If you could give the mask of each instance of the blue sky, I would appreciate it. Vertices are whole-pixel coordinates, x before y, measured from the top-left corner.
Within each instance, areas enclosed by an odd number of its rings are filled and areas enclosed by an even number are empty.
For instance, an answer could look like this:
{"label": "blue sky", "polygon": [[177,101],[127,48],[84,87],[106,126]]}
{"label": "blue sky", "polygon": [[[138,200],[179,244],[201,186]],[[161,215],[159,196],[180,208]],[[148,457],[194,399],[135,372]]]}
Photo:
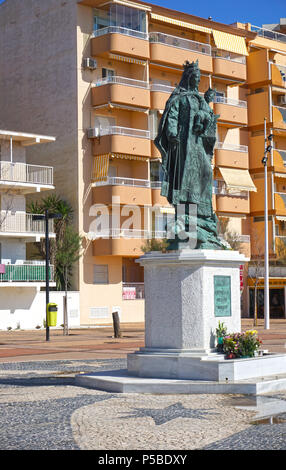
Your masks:
{"label": "blue sky", "polygon": [[249,22],[257,26],[264,24],[278,23],[281,16],[282,17],[286,17],[286,0],[199,0],[195,1],[187,0],[147,0],[148,2],[169,8],[205,18],[212,17],[214,21],[230,24],[236,21],[245,22]]}
{"label": "blue sky", "polygon": [[[147,0],[148,2],[160,5],[169,8],[205,18],[212,17],[214,21],[229,24],[236,21],[249,22],[257,26],[264,24],[276,23],[279,22],[280,17],[286,17],[286,0],[199,0],[195,1],[187,0]],[[0,0],[1,4],[4,0]]]}

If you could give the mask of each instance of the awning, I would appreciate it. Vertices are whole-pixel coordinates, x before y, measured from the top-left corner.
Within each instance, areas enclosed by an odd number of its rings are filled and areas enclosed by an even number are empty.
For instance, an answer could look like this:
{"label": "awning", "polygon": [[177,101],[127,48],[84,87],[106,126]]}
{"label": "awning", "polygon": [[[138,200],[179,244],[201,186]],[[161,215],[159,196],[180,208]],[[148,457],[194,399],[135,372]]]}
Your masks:
{"label": "awning", "polygon": [[111,54],[109,55],[110,59],[112,59],[117,60],[129,63],[131,63],[139,65],[146,65],[146,61],[141,60],[130,57],[117,55],[115,54]]}
{"label": "awning", "polygon": [[258,191],[252,180],[248,170],[237,169],[229,168],[224,168],[220,167],[219,170],[226,184],[227,188],[232,190],[251,191]]}
{"label": "awning", "polygon": [[276,215],[275,217],[277,221],[281,221],[285,222],[286,220],[286,216],[278,216]]}
{"label": "awning", "polygon": [[213,30],[213,36],[216,47],[219,49],[227,50],[227,51],[242,55],[248,55],[248,53],[245,40],[243,37],[234,35],[220,31]]}
{"label": "awning", "polygon": [[108,174],[109,164],[109,154],[104,154],[106,155],[102,155],[94,157],[93,168],[92,176],[92,180],[97,181],[101,181],[106,179]]}
{"label": "awning", "polygon": [[152,13],[151,14],[151,20],[155,20],[163,22],[174,25],[180,26],[188,29],[193,30],[199,31],[204,33],[211,34],[212,29],[198,25],[193,24],[182,21],[156,14]]}
{"label": "awning", "polygon": [[113,153],[115,154],[110,154],[110,158],[116,158],[130,160],[144,161],[148,161],[149,159],[149,157],[143,157],[132,155],[125,154],[121,154]]}

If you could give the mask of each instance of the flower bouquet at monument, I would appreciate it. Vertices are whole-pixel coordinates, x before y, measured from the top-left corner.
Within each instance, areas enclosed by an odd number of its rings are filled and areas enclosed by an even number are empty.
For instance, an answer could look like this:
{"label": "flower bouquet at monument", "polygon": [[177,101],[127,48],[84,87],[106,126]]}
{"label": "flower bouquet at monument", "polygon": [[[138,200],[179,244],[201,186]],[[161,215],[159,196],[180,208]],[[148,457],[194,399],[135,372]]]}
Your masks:
{"label": "flower bouquet at monument", "polygon": [[216,347],[217,351],[217,352],[222,353],[224,352],[223,348],[224,338],[227,334],[227,328],[224,323],[219,321],[216,329],[217,345]]}
{"label": "flower bouquet at monument", "polygon": [[230,359],[239,358],[254,357],[258,351],[262,343],[258,336],[257,330],[248,330],[241,333],[236,333],[230,334],[224,337],[223,344],[223,349],[226,355],[226,358]]}

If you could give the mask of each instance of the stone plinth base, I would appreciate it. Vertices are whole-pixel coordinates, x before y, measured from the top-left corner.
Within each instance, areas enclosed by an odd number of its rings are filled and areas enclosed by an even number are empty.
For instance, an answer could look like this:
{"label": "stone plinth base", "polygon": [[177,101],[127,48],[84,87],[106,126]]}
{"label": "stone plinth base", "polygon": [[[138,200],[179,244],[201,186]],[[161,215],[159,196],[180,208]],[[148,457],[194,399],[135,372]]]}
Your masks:
{"label": "stone plinth base", "polygon": [[148,352],[142,351],[127,355],[128,372],[130,376],[134,376],[146,378],[162,378],[213,381],[238,381],[251,379],[273,375],[286,374],[286,355],[281,355],[271,354],[260,357],[229,360],[224,358],[221,354],[213,354],[195,357],[195,355],[191,354]]}

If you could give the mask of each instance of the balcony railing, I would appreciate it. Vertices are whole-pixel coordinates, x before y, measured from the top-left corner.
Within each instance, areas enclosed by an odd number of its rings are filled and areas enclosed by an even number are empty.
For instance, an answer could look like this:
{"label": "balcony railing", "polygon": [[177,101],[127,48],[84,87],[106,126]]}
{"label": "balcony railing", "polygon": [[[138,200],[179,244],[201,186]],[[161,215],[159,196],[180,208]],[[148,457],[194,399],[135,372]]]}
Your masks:
{"label": "balcony railing", "polygon": [[117,126],[111,126],[107,127],[97,128],[92,128],[88,129],[88,137],[99,137],[109,135],[121,135],[141,138],[150,139],[150,131],[146,130],[130,128]]}
{"label": "balcony railing", "polygon": [[270,30],[264,28],[258,27],[254,25],[251,25],[251,31],[256,32],[258,36],[260,36],[264,38],[279,41],[285,43],[286,43],[286,36],[285,34]]}
{"label": "balcony railing", "polygon": [[234,151],[245,153],[249,152],[248,151],[248,146],[242,145],[237,145],[229,143],[219,142],[217,142],[215,146],[216,149],[220,149]]}
{"label": "balcony railing", "polygon": [[[33,220],[33,214],[29,214],[22,212],[11,213],[10,211],[0,211],[0,233],[24,233],[45,233],[45,220]],[[53,219],[49,219],[49,232],[54,232],[54,223]]]}
{"label": "balcony railing", "polygon": [[211,46],[207,44],[194,41],[170,35],[164,33],[156,32],[150,32],[149,35],[149,41],[153,43],[157,43],[181,49],[188,50],[200,53],[200,54],[211,55]]}
{"label": "balcony railing", "polygon": [[122,285],[122,299],[125,300],[129,300],[144,299],[145,297],[144,283],[140,282],[132,283],[128,283],[124,282]]}
{"label": "balcony railing", "polygon": [[92,233],[92,241],[101,238],[105,238],[109,239],[114,238],[114,239],[118,238],[133,239],[150,239],[154,238],[159,239],[165,238],[168,236],[168,232],[165,230],[151,230],[129,229],[114,228],[112,229],[104,229],[100,231]]}
{"label": "balcony railing", "polygon": [[170,85],[166,85],[158,83],[151,83],[150,88],[152,92],[162,92],[171,94],[175,88],[176,87],[174,87]]}
{"label": "balcony railing", "polygon": [[212,193],[218,195],[228,196],[231,197],[235,197],[240,196],[238,197],[243,197],[247,198],[248,196],[248,192],[243,190],[237,189],[228,189],[226,185],[222,185],[218,187],[213,186]]}
{"label": "balcony railing", "polygon": [[107,26],[109,27],[102,28],[95,31],[93,33],[92,37],[98,37],[107,34],[117,33],[145,40],[148,40],[148,33],[143,32],[126,28],[117,26]]}
{"label": "balcony railing", "polygon": [[152,189],[160,189],[162,185],[162,182],[160,181],[151,181],[150,184]]}
{"label": "balcony railing", "polygon": [[[9,282],[44,282],[46,279],[46,272],[45,265],[41,263],[41,264],[32,263],[29,261],[23,261],[22,264],[0,264],[0,283]],[[52,281],[54,280],[54,266],[50,264],[49,269],[49,280]]]}
{"label": "balcony railing", "polygon": [[245,101],[233,99],[228,97],[220,96],[216,96],[214,99],[214,103],[220,103],[238,107],[246,108],[247,106],[247,102]]}
{"label": "balcony railing", "polygon": [[246,57],[244,56],[238,55],[227,51],[221,50],[212,50],[212,56],[215,58],[223,59],[239,63],[244,64],[246,64]]}
{"label": "balcony railing", "polygon": [[137,179],[130,178],[116,177],[107,177],[106,180],[102,181],[95,181],[93,185],[97,187],[97,186],[116,185],[120,185],[136,187],[141,187],[150,188],[150,182],[149,180]]}
{"label": "balcony railing", "polygon": [[138,80],[120,76],[110,76],[102,78],[96,80],[93,84],[95,87],[102,86],[108,84],[118,84],[128,86],[136,87],[140,88],[149,89],[149,83],[146,81]]}
{"label": "balcony railing", "polygon": [[19,182],[38,184],[53,185],[53,168],[45,166],[33,165],[23,163],[15,162],[15,163],[3,161],[0,164],[0,181]]}

